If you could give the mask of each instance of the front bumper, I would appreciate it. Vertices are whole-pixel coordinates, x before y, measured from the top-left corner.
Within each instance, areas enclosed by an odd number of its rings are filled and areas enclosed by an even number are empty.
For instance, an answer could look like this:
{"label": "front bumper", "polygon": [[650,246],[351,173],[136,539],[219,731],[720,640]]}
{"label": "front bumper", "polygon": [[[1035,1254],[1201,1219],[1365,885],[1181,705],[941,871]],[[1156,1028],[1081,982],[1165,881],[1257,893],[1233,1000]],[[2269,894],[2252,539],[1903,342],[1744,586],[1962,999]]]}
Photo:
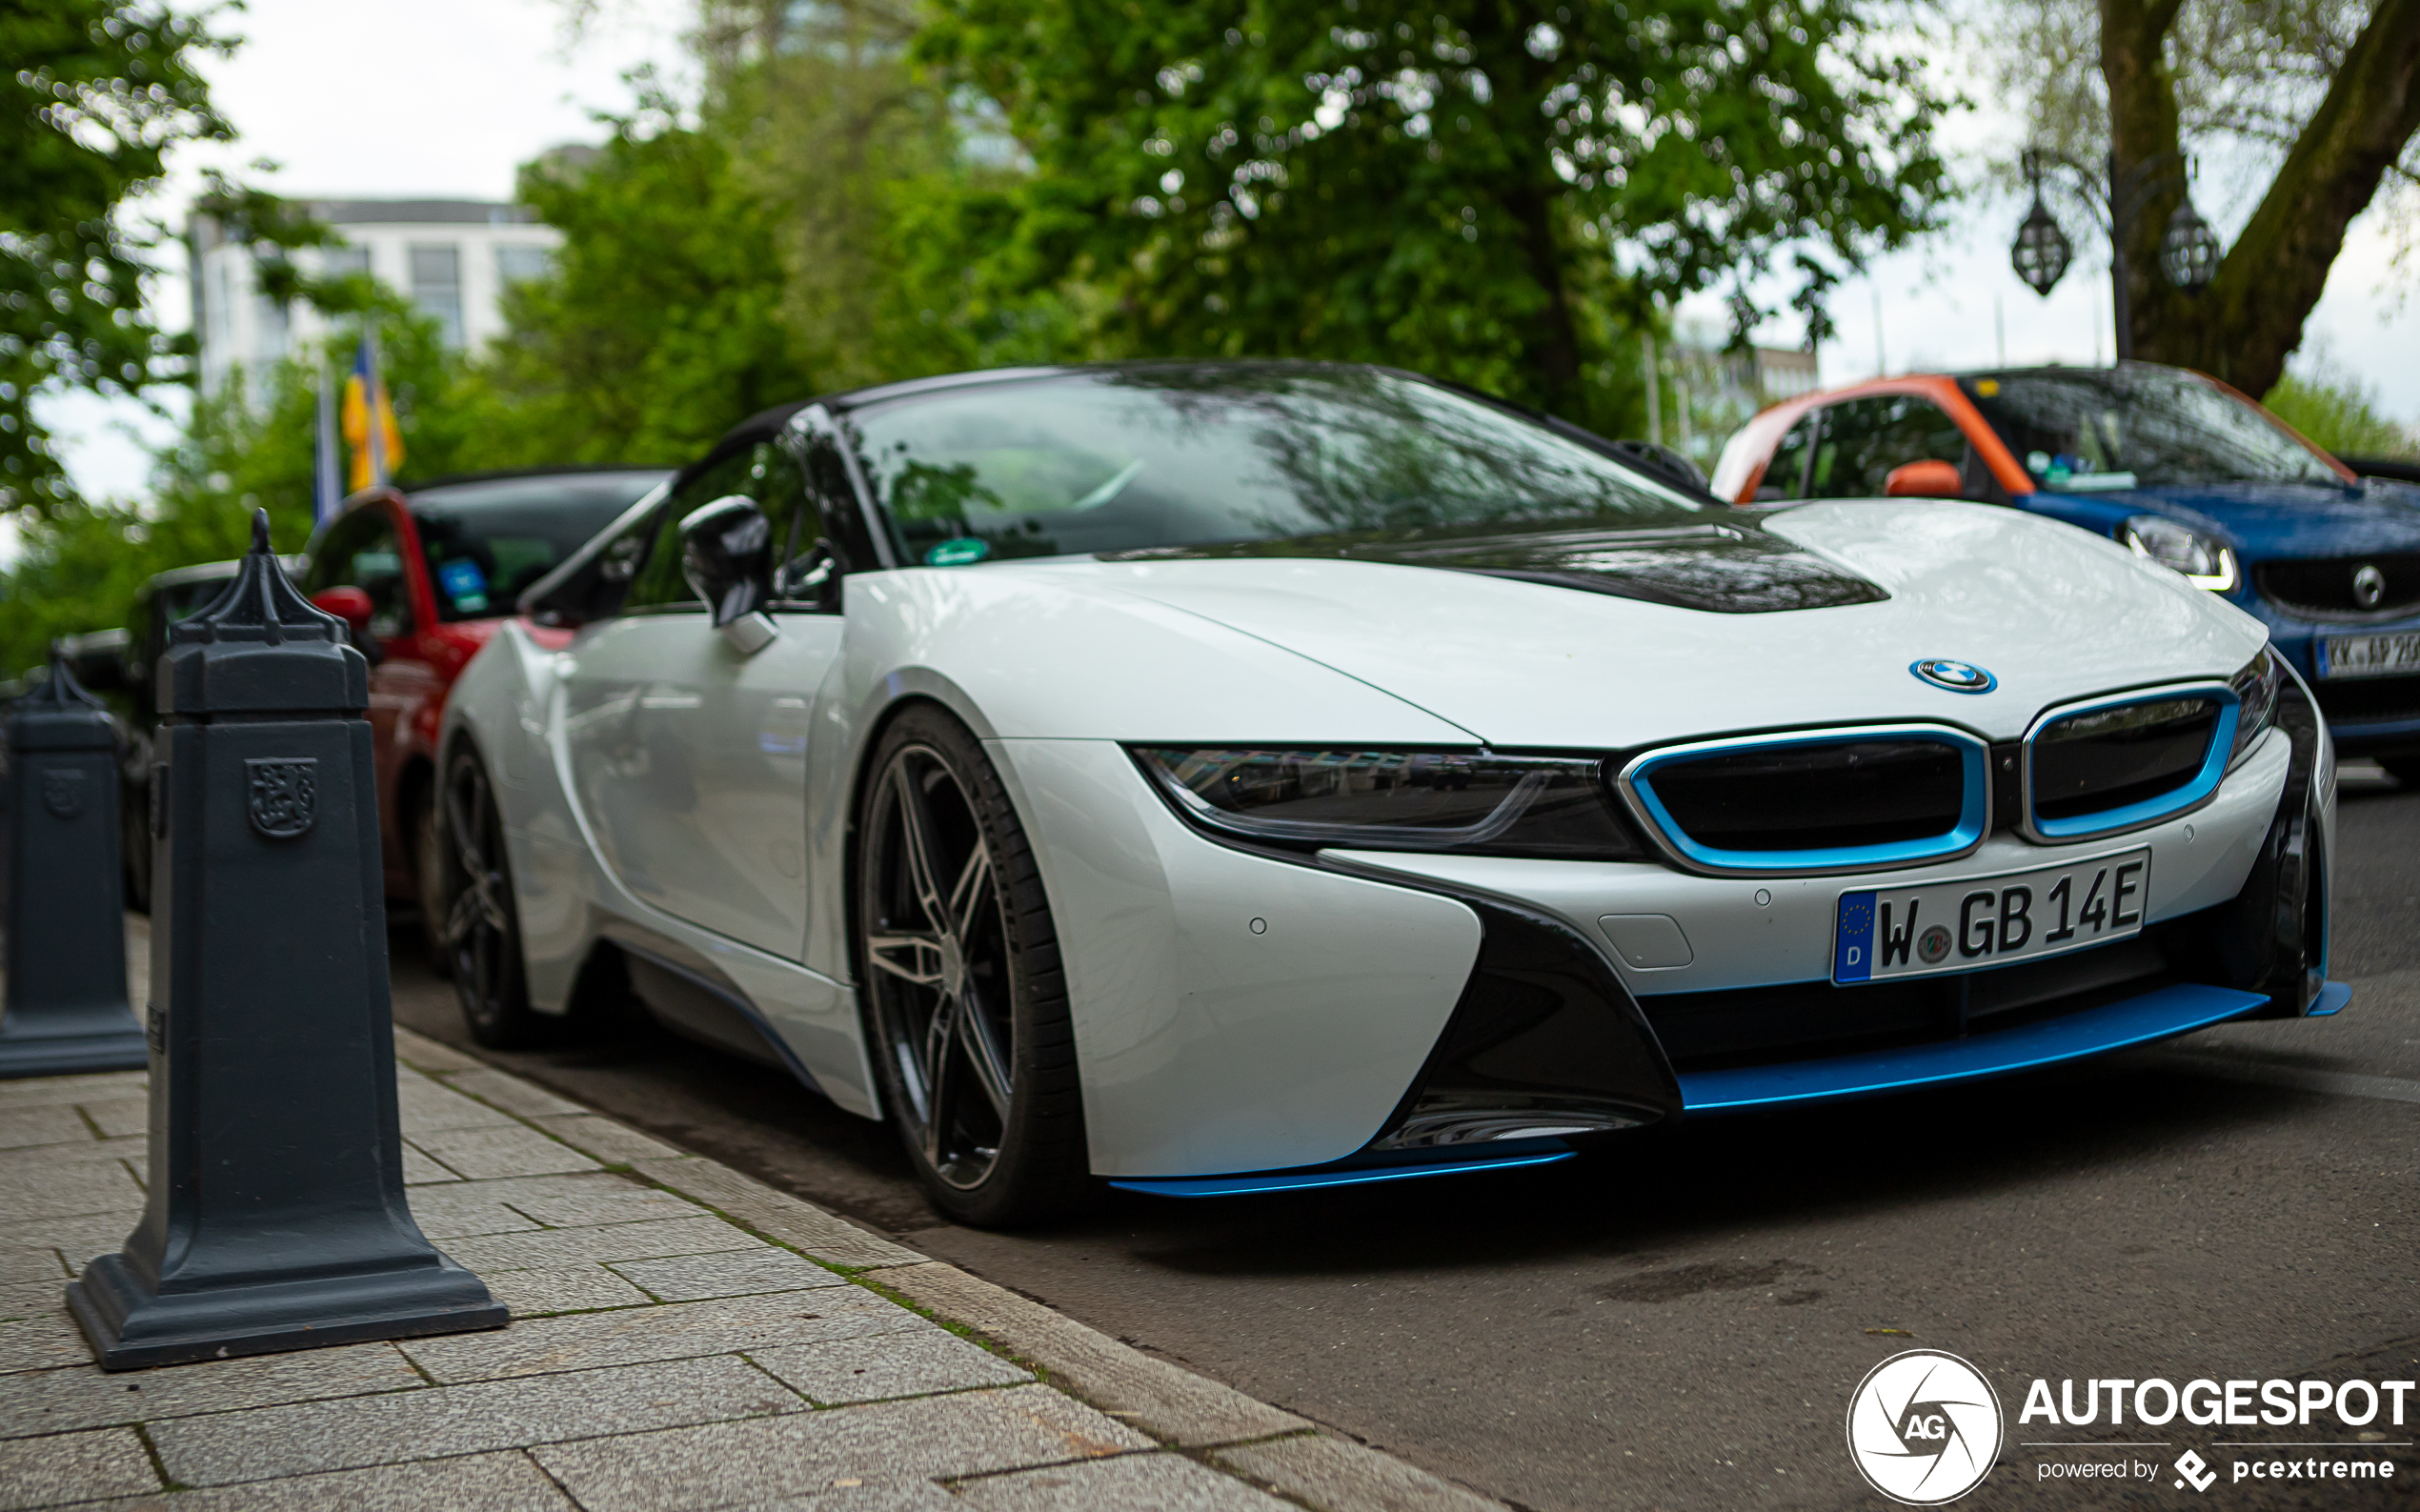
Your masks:
{"label": "front bumper", "polygon": [[[1377,1179],[1551,1159],[1565,1140],[1684,1116],[2013,1072],[2245,1017],[2329,1011],[2319,996],[2333,792],[2326,735],[2297,688],[2279,724],[2201,809],[2114,839],[2043,846],[2002,833],[1952,863],[1816,879],[1697,877],[1657,866],[1371,852],[1269,855],[1209,838],[1180,822],[1117,749],[1099,742],[999,742],[1022,812],[1044,816],[1036,838],[1069,962],[1096,1173],[1147,1191],[1197,1195]],[[2132,940],[1989,971],[1846,988],[1828,981],[1836,899],[1842,892],[1964,879],[2146,846],[2154,854],[2146,931]],[[1668,920],[1681,951],[1661,964],[1623,959],[1606,919]]]}

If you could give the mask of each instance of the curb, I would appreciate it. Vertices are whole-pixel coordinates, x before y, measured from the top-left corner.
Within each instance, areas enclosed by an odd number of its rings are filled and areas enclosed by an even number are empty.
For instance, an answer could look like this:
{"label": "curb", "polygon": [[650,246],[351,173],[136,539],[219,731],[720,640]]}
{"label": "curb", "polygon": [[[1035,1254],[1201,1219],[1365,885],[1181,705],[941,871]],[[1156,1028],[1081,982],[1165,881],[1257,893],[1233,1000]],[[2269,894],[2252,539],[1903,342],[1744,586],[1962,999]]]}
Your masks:
{"label": "curb", "polygon": [[689,1154],[434,1039],[398,1026],[395,1040],[398,1060],[609,1165],[723,1214],[731,1220],[897,1297],[1036,1367],[1054,1384],[1178,1451],[1317,1512],[1507,1512],[1503,1504],[1102,1334],[1034,1300],[906,1248],[702,1156]]}

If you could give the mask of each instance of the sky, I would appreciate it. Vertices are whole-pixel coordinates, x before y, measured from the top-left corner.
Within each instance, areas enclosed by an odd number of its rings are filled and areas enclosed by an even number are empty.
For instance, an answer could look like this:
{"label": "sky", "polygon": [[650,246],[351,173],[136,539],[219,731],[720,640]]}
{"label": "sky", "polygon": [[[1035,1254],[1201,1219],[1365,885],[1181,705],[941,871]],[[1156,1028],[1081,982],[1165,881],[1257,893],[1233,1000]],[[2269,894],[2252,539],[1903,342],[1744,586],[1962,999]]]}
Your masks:
{"label": "sky", "polygon": [[[249,40],[233,56],[207,66],[217,103],[244,135],[236,144],[189,149],[146,211],[178,226],[204,167],[237,169],[263,157],[280,166],[261,182],[291,196],[509,198],[516,166],[555,143],[601,138],[593,112],[629,105],[628,70],[648,63],[680,74],[679,19],[689,9],[676,0],[607,0],[578,38],[568,34],[564,0],[249,0],[231,27]],[[1831,304],[1838,333],[1818,353],[1826,385],[1898,371],[2053,361],[2087,363],[2112,355],[2106,254],[2084,224],[2069,218],[2079,259],[2047,299],[2038,297],[2009,271],[2007,249],[2025,206],[1979,200],[1957,209],[1958,227],[1872,264],[1870,275],[1841,284]],[[2370,387],[2390,416],[2420,425],[2420,301],[2405,302],[2420,271],[2392,269],[2393,242],[2374,213],[2358,220],[2311,320],[2297,370],[2322,362]],[[151,449],[173,435],[173,424],[131,402],[65,395],[44,406],[71,474],[88,496],[138,499],[146,493]],[[1952,146],[2005,152],[2008,121],[1968,115],[1946,131]],[[172,330],[187,325],[190,305],[173,250],[156,302]],[[2196,202],[2223,234],[2231,232],[2251,209],[2203,190]],[[1757,333],[1776,345],[1798,345],[1803,328],[1778,319]],[[1724,318],[1717,300],[1684,301],[1683,315]],[[11,535],[0,521],[0,559],[13,554]]]}

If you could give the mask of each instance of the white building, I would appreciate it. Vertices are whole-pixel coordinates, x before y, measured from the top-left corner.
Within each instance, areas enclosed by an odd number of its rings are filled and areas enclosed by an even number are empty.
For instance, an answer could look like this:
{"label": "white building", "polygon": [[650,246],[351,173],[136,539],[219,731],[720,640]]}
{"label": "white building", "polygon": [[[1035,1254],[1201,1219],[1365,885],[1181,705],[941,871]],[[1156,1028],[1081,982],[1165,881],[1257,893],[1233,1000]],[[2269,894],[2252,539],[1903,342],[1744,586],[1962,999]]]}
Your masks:
{"label": "white building", "polygon": [[[441,325],[451,345],[474,349],[502,333],[501,293],[511,282],[544,273],[561,235],[523,206],[466,200],[327,200],[302,202],[302,207],[333,228],[340,244],[294,254],[305,270],[324,274],[364,271],[406,296]],[[196,212],[189,221],[188,240],[202,391],[214,393],[233,370],[262,373],[296,345],[322,335],[326,323],[307,305],[284,310],[258,292],[252,254],[228,240],[215,218]]]}

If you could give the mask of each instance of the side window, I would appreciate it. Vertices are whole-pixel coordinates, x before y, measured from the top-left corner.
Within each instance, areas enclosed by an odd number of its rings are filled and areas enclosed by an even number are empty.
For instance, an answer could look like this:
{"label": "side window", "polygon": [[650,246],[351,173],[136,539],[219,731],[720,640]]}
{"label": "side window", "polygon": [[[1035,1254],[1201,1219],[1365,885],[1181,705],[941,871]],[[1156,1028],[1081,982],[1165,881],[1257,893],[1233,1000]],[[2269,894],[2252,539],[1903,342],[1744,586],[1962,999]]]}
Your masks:
{"label": "side window", "polygon": [[408,581],[393,521],[383,509],[372,507],[336,523],[315,550],[304,584],[307,595],[340,586],[360,587],[373,604],[369,633],[382,639],[407,635],[413,629]]}
{"label": "side window", "polygon": [[1823,412],[1812,409],[1790,428],[1778,444],[1756,490],[1753,500],[1760,503],[1800,499],[1805,494],[1806,474],[1815,436]]}
{"label": "side window", "polygon": [[1945,461],[1963,469],[1969,450],[1966,437],[1950,417],[1931,402],[1915,396],[1899,396],[1888,400],[1865,469],[1866,491],[1876,496],[1883,495],[1890,471],[1908,462],[1927,459]]}
{"label": "side window", "polygon": [[844,544],[850,535],[845,521],[857,504],[845,466],[832,438],[817,434],[804,438],[804,468],[791,460],[798,503],[792,529],[785,534],[778,518],[776,522],[776,536],[786,542],[776,584],[776,602],[782,607],[828,612],[840,608],[839,579],[852,566]]}
{"label": "side window", "polygon": [[654,538],[631,579],[623,603],[624,612],[692,610],[705,609],[682,574],[680,522],[696,510],[729,494],[757,494],[752,475],[761,455],[773,448],[761,446],[736,452],[716,462],[675,492],[655,516]]}
{"label": "side window", "polygon": [[1866,458],[1874,446],[1886,399],[1862,398],[1838,403],[1824,411],[1820,442],[1816,446],[1805,496],[1812,498],[1856,497],[1865,495],[1865,474]]}

